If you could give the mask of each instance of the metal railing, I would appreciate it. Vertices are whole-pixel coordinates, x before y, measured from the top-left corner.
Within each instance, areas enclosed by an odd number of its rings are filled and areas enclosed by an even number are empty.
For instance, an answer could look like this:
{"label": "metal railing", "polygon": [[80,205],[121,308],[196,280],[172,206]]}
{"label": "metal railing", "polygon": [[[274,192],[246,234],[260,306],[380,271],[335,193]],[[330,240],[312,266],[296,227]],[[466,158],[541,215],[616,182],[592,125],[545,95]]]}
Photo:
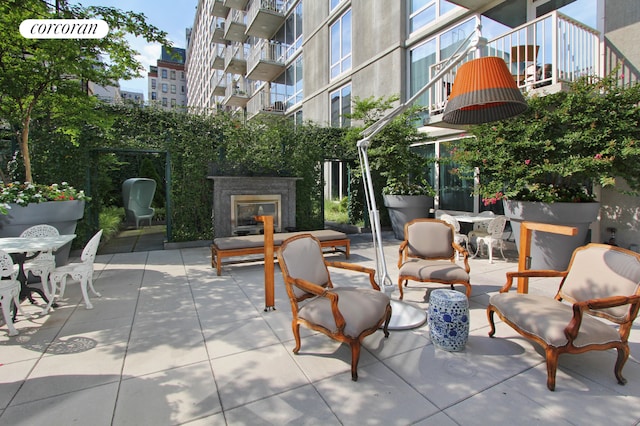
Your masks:
{"label": "metal railing", "polygon": [[284,113],[286,109],[286,104],[284,100],[284,95],[278,94],[271,92],[269,86],[266,85],[256,93],[252,97],[248,102],[246,107],[247,109],[247,117],[250,118],[261,112],[276,113]]}
{"label": "metal railing", "polygon": [[[561,13],[554,11],[514,29],[488,42],[482,53],[485,56],[496,56],[504,59],[520,89],[528,91],[565,82],[571,82],[585,75],[600,74],[599,60],[600,54],[599,32]],[[442,113],[452,86],[457,70],[461,64],[474,58],[474,54],[443,76],[441,85],[437,84],[431,89],[429,111],[431,115]],[[431,76],[435,75],[445,60],[431,66],[429,72]]]}
{"label": "metal railing", "polygon": [[247,22],[250,23],[255,19],[258,12],[262,10],[266,10],[281,14],[284,14],[283,7],[284,5],[282,0],[251,0],[248,7],[247,16]]}
{"label": "metal railing", "polygon": [[254,68],[260,61],[266,61],[284,64],[284,58],[285,46],[279,42],[266,40],[262,39],[252,48],[247,59],[247,69],[250,70]]}

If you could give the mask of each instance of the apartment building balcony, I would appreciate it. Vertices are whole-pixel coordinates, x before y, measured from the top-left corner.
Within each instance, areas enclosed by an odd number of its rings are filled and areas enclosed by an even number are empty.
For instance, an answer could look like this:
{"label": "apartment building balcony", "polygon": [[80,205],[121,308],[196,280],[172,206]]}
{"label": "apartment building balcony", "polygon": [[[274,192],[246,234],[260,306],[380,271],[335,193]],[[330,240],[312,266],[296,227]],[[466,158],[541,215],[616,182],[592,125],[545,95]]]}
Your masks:
{"label": "apartment building balcony", "polygon": [[238,107],[242,108],[246,106],[250,98],[248,90],[248,86],[245,81],[241,79],[241,80],[232,81],[225,89],[225,93],[224,98],[222,104],[228,107]]}
{"label": "apartment building balcony", "polygon": [[279,0],[251,0],[247,16],[247,35],[267,39],[271,39],[276,32],[283,24],[285,20],[285,16],[283,10],[283,2]]}
{"label": "apartment building balcony", "polygon": [[226,92],[226,86],[227,88],[226,80],[224,75],[219,76],[215,74],[213,78],[212,76],[212,88],[213,86],[212,94],[215,96],[225,96]]}
{"label": "apartment building balcony", "polygon": [[224,68],[225,73],[245,75],[247,70],[247,58],[249,54],[249,47],[243,43],[236,42],[227,46],[224,58],[225,61]]}
{"label": "apartment building balcony", "polygon": [[248,39],[246,33],[247,27],[246,23],[247,21],[247,15],[245,11],[232,9],[226,19],[224,29],[224,39],[231,41],[244,42]]}
{"label": "apartment building balcony", "polygon": [[229,9],[229,7],[225,6],[224,1],[222,0],[213,0],[211,6],[211,14],[214,16],[224,18],[228,15]]}
{"label": "apartment building balcony", "polygon": [[285,69],[284,55],[285,51],[285,46],[278,42],[263,40],[255,45],[251,51],[247,60],[247,78],[252,80],[271,81],[281,74]]}
{"label": "apartment building balcony", "polygon": [[221,18],[216,18],[212,24],[213,28],[212,35],[212,41],[215,43],[219,43],[223,44],[229,41],[225,39],[224,35],[225,23],[225,19]]}
{"label": "apartment building balcony", "polygon": [[[595,75],[600,73],[600,53],[599,32],[557,11],[548,14],[518,27],[488,42],[483,51],[484,56],[497,56],[504,59],[518,87],[525,93],[542,95],[566,90],[568,84],[585,75]],[[458,68],[463,63],[474,58],[474,52],[463,61],[442,77],[442,84],[436,83],[429,93],[429,116],[425,121],[425,125],[438,125],[447,126],[441,119]],[[434,76],[446,61],[431,65],[430,75]]]}
{"label": "apartment building balcony", "polygon": [[245,9],[248,2],[248,0],[223,0],[223,5],[228,8],[240,10],[244,10]]}
{"label": "apartment building balcony", "polygon": [[282,95],[278,95],[270,92],[270,88],[267,84],[266,86],[253,95],[247,104],[247,119],[253,118],[261,114],[284,115],[286,104]]}
{"label": "apartment building balcony", "polygon": [[225,69],[225,52],[226,48],[223,46],[217,46],[213,52],[213,56],[211,60],[211,69],[221,70]]}

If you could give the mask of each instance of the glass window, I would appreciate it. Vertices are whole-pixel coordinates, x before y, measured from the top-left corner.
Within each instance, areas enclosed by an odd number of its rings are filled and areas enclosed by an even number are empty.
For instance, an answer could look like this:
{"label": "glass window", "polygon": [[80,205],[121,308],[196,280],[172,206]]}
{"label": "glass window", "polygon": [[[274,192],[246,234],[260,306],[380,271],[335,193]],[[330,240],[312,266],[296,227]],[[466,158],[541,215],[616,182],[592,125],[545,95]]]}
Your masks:
{"label": "glass window", "polygon": [[167,69],[162,69],[161,72],[161,77],[164,79],[168,78],[167,77]]}
{"label": "glass window", "polygon": [[332,127],[350,127],[350,120],[346,115],[351,113],[351,84],[349,84],[331,93],[330,94],[330,123]]}
{"label": "glass window", "polygon": [[[416,93],[430,81],[430,67],[437,62],[437,46],[436,39],[432,39],[415,48],[410,51],[410,95],[412,96]],[[428,92],[418,99],[416,103],[423,106],[427,106],[432,102],[428,97]]]}
{"label": "glass window", "polygon": [[176,93],[176,85],[172,84],[171,87],[171,93],[174,94]]}
{"label": "glass window", "polygon": [[170,79],[175,80],[176,78],[176,72],[175,70],[171,70],[170,73]]}
{"label": "glass window", "polygon": [[466,39],[469,35],[475,32],[476,22],[475,17],[467,21],[440,35],[440,61],[449,58],[455,51]]}
{"label": "glass window", "polygon": [[286,47],[285,58],[289,59],[301,48],[303,39],[303,22],[302,15],[303,5],[300,1],[286,19],[284,25],[276,36],[276,40],[283,42]]}
{"label": "glass window", "polygon": [[163,93],[167,93],[168,91],[168,84],[164,83],[162,85],[162,91]]}
{"label": "glass window", "polygon": [[411,0],[409,14],[409,32],[412,33],[435,21],[439,17],[444,15],[455,9],[456,5],[446,0]]}
{"label": "glass window", "polygon": [[168,99],[165,97],[163,97],[162,100],[162,106],[165,106],[165,108],[168,104]]}
{"label": "glass window", "polygon": [[151,93],[151,99],[153,100],[157,100],[157,94],[155,91]]}
{"label": "glass window", "polygon": [[332,79],[343,73],[351,68],[351,10],[349,10],[338,19],[330,28],[330,51],[331,63],[330,75]]}
{"label": "glass window", "polygon": [[330,11],[334,10],[340,3],[343,0],[330,0]]}
{"label": "glass window", "polygon": [[156,79],[152,79],[151,82],[151,87],[152,89],[156,89]]}

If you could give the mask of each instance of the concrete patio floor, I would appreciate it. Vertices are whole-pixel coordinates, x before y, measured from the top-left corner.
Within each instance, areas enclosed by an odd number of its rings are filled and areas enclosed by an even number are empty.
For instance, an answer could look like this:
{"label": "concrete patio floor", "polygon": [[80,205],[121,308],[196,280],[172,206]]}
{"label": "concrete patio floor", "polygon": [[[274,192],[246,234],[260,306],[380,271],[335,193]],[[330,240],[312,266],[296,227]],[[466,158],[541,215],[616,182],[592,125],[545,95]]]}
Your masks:
{"label": "concrete patio floor", "polygon": [[[261,261],[225,266],[221,277],[211,268],[209,247],[102,254],[97,257],[94,284],[103,297],[92,297],[94,310],[85,310],[78,283],[70,282],[60,306],[47,316],[38,316],[40,308],[24,302],[24,308],[35,315],[30,319],[18,316],[19,336],[8,337],[6,326],[0,327],[0,425],[225,425],[317,425],[378,425],[593,424],[638,425],[640,421],[640,322],[631,333],[631,356],[623,371],[628,385],[618,385],[613,374],[616,351],[561,356],[555,393],[546,389],[546,367],[541,350],[500,322],[497,327],[497,338],[489,339],[485,308],[490,294],[498,291],[505,281],[505,272],[517,269],[513,250],[509,260],[472,259],[471,333],[465,351],[452,353],[435,348],[428,338],[428,325],[405,331],[392,331],[387,340],[380,331],[366,338],[359,366],[359,382],[350,381],[350,350],[322,335],[303,330],[301,353],[293,355],[290,308],[279,270],[276,266],[276,311],[264,312],[263,267]],[[370,235],[353,235],[351,262],[375,266]],[[405,293],[405,300],[425,308],[429,290],[444,286],[412,284]],[[385,233],[385,248],[391,278],[395,281],[398,241]],[[553,294],[557,281],[531,280],[530,291]],[[363,278],[331,271],[335,283],[365,285]]]}

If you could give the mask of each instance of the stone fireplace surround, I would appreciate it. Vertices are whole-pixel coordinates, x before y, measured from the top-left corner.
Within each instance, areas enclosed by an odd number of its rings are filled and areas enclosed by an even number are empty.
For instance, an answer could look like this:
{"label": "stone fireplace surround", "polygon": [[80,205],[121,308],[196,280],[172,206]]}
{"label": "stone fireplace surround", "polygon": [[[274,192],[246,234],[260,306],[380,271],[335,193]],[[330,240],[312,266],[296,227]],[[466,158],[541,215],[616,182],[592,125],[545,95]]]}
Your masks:
{"label": "stone fireplace surround", "polygon": [[212,221],[214,229],[214,238],[233,236],[231,218],[231,195],[266,195],[279,194],[281,198],[281,229],[295,228],[296,224],[295,214],[296,210],[296,181],[300,179],[295,177],[269,177],[207,176],[214,182],[213,191]]}

